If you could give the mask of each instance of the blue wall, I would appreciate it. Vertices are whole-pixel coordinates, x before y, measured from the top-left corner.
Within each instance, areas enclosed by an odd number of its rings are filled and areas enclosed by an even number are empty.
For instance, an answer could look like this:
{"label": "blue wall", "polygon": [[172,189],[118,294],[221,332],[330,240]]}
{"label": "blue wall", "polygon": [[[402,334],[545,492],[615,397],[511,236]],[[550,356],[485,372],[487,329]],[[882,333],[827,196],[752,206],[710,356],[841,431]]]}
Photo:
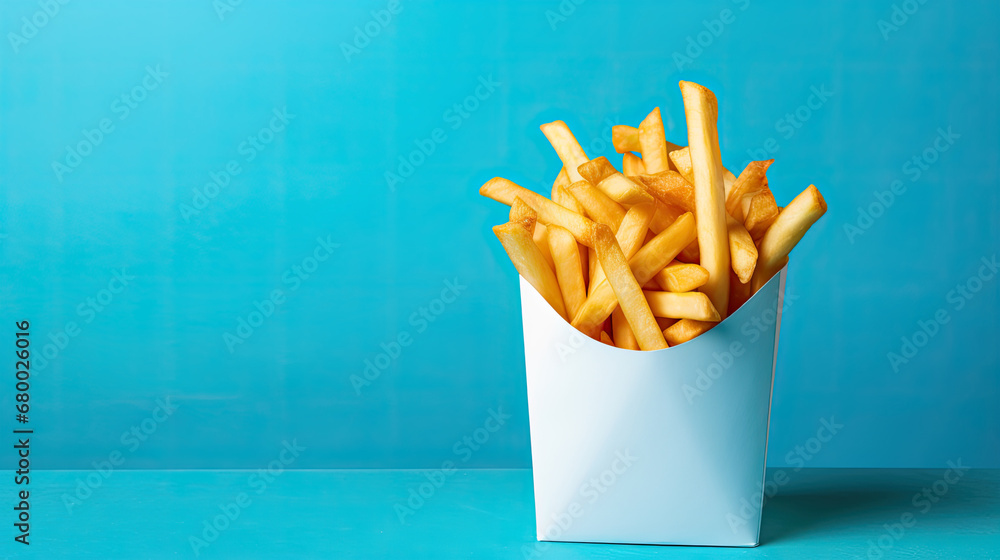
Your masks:
{"label": "blue wall", "polygon": [[[781,202],[814,182],[828,199],[829,211],[794,252],[786,291],[798,298],[784,316],[774,394],[769,463],[785,466],[787,452],[805,444],[830,417],[844,428],[808,460],[808,466],[939,466],[959,456],[969,465],[1000,467],[998,279],[987,280],[969,300],[952,292],[1000,250],[997,2],[926,2],[895,29],[878,25],[893,18],[893,2],[770,3],[759,1],[584,3],[563,18],[559,2],[401,2],[390,14],[387,2],[244,2],[220,17],[210,1],[69,3],[35,31],[23,26],[40,8],[31,0],[0,5],[0,194],[0,333],[10,342],[14,320],[30,319],[35,350],[52,358],[34,362],[32,423],[39,434],[35,462],[39,468],[85,468],[119,450],[126,468],[260,467],[273,459],[286,439],[308,448],[295,467],[432,467],[450,459],[472,467],[521,467],[531,463],[516,275],[489,228],[505,219],[505,208],[476,194],[483,181],[498,174],[545,192],[561,166],[537,125],[560,117],[569,123],[591,156],[611,155],[609,122],[636,125],[653,106],[661,106],[669,140],[687,143],[678,79],[702,82],[719,95],[721,144],[726,166],[738,172],[757,148],[777,149],[769,183]],[[907,363],[892,365],[890,355],[940,310],[948,320]],[[477,450],[462,442],[494,409],[512,417]],[[391,187],[385,175],[417,147],[416,140],[435,150]],[[66,150],[83,142],[98,144],[78,160]],[[894,200],[879,212],[877,194],[896,186]],[[360,387],[367,360],[385,368]],[[7,378],[0,409],[13,408]],[[958,136],[936,144],[939,129]],[[396,357],[377,357],[384,342]],[[858,214],[876,202],[871,221]],[[926,170],[910,160],[927,156]]]}

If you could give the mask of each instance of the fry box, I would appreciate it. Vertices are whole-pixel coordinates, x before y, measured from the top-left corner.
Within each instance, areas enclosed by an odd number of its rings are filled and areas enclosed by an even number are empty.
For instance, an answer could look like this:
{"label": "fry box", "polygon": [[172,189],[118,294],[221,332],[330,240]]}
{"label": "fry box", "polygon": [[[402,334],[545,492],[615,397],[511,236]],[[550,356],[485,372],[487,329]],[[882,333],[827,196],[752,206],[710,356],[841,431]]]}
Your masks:
{"label": "fry box", "polygon": [[727,546],[751,547],[759,544],[769,413],[786,272],[784,268],[737,311],[711,330],[684,344],[661,350],[640,352],[611,347],[583,335],[561,318],[523,277],[520,284],[524,337],[537,537],[539,541]]}

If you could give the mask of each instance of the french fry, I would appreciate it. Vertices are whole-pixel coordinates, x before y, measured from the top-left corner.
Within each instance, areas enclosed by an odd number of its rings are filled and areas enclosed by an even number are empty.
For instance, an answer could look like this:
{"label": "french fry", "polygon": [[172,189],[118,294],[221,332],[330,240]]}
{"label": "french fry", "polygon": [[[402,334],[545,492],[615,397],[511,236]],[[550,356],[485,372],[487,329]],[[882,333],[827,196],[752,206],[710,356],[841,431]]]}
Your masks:
{"label": "french fry", "polygon": [[684,263],[674,260],[653,277],[660,289],[671,292],[681,293],[695,290],[707,282],[709,275],[707,270],[696,264]]}
{"label": "french fry", "polygon": [[656,107],[642,122],[638,128],[638,138],[641,149],[644,165],[648,173],[653,174],[670,169],[670,161],[668,157],[667,144],[659,107]]}
{"label": "french fry", "polygon": [[[626,259],[630,259],[642,246],[650,223],[655,212],[655,205],[650,203],[633,206],[627,213],[616,231],[616,239]],[[591,281],[592,286],[599,285],[606,277],[598,261],[594,270]]]}
{"label": "french fry", "polygon": [[[688,182],[693,184],[693,174],[690,156],[690,151],[688,147],[680,147],[669,152],[669,157],[673,166]],[[737,178],[731,171],[723,167],[723,177],[727,196],[733,186]]]}
{"label": "french fry", "polygon": [[543,256],[551,267],[556,267],[550,250],[548,239],[548,228],[544,224],[536,223],[532,236],[533,240],[539,248]]}
{"label": "french fry", "polygon": [[567,314],[555,274],[528,232],[521,224],[509,222],[494,227],[493,231],[504,247],[519,274],[527,280],[562,317],[566,318]]}
{"label": "french fry", "polygon": [[623,156],[623,163],[622,172],[627,177],[635,177],[646,173],[645,167],[641,158],[638,156],[630,152],[626,152]]}
{"label": "french fry", "polygon": [[614,344],[619,348],[634,350],[640,350],[639,346],[623,312],[621,306],[618,306],[612,314],[612,327]]}
{"label": "french fry", "polygon": [[546,225],[557,225],[570,231],[579,242],[589,247],[593,244],[592,238],[594,222],[581,215],[553,202],[545,197],[518,185],[504,178],[496,177],[483,185],[480,189],[480,194],[509,206],[513,204],[515,199],[519,197],[538,213],[538,221]]}
{"label": "french fry", "polygon": [[705,87],[691,82],[681,81],[680,86],[684,103],[688,129],[689,143],[696,197],[698,236],[701,266],[709,271],[709,281],[699,289],[708,295],[716,309],[723,313],[728,311],[730,257],[725,204],[726,199],[722,165],[716,124],[718,111],[715,95]]}
{"label": "french fry", "polygon": [[737,179],[732,188],[728,193],[726,199],[726,211],[738,221],[743,222],[745,218],[742,202],[743,196],[756,192],[762,188],[767,168],[774,162],[774,159],[761,161],[751,161]]}
{"label": "french fry", "polygon": [[773,195],[769,188],[764,188],[754,194],[746,212],[745,225],[752,238],[756,241],[760,239],[778,216],[779,210]]}
{"label": "french fry", "polygon": [[623,125],[614,125],[612,128],[612,141],[615,148],[616,152],[620,153],[635,152],[640,152],[641,150],[639,139],[639,130],[634,127]]}
{"label": "french fry", "polygon": [[534,233],[537,220],[537,215],[536,211],[525,203],[522,199],[518,197],[511,206],[509,214],[509,221],[519,223],[530,233]]}
{"label": "french fry", "polygon": [[729,251],[731,258],[731,266],[741,283],[748,283],[752,277],[758,258],[758,251],[750,234],[743,225],[732,217],[727,215],[727,224],[729,244]]}
{"label": "french fry", "polygon": [[668,156],[675,169],[689,182],[693,182],[693,172],[690,155],[690,151],[689,147],[683,147],[668,153]]}
{"label": "french fry", "polygon": [[595,187],[589,181],[583,180],[572,183],[566,190],[583,206],[588,217],[594,221],[607,225],[613,229],[617,229],[626,213],[624,208]]}
{"label": "french fry", "polygon": [[681,319],[663,331],[664,338],[672,346],[676,346],[692,339],[708,331],[718,323],[714,322],[693,320],[691,319]]}
{"label": "french fry", "polygon": [[676,206],[684,211],[695,212],[695,193],[693,185],[682,177],[681,173],[669,170],[660,173],[639,175],[639,182],[646,190],[650,194],[662,202]]}
{"label": "french fry", "polygon": [[578,170],[584,178],[614,201],[626,206],[650,202],[654,199],[646,190],[618,171],[603,155],[580,166]]}
{"label": "french fry", "polygon": [[[686,246],[692,242],[697,236],[694,215],[687,213],[677,218],[672,224],[643,246],[629,261],[629,266],[638,285],[644,284],[650,280]],[[585,334],[596,338],[596,332],[618,304],[611,286],[605,281],[594,287],[584,304],[572,320],[572,325]]]}
{"label": "french fry", "polygon": [[588,161],[578,166],[578,171],[583,179],[596,186],[599,183],[605,178],[613,174],[618,173],[618,171],[605,156],[601,156]]}
{"label": "french fry", "polygon": [[509,221],[521,224],[532,236],[534,241],[539,248],[549,265],[553,267],[555,266],[548,244],[548,235],[546,226],[537,222],[537,213],[520,198],[518,197],[511,206],[509,214]]}
{"label": "french fry", "polygon": [[637,280],[633,275],[629,265],[610,228],[603,224],[598,224],[594,231],[595,247],[599,259],[607,277],[607,282],[611,287],[640,348],[644,350],[654,350],[668,347],[656,323]]}
{"label": "french fry", "polygon": [[611,338],[606,332],[602,330],[600,333],[600,341],[605,344],[610,346],[614,346],[614,343]]}
{"label": "french fry", "polygon": [[644,291],[642,291],[654,316],[682,319],[691,319],[716,322],[720,321],[720,315],[706,295],[700,292],[691,292],[679,293],[660,291]]}
{"label": "french fry", "polygon": [[780,270],[787,256],[808,230],[826,211],[827,205],[821,194],[814,185],[810,185],[787,205],[761,239],[760,243],[758,264],[752,279],[751,294],[755,293]]}
{"label": "french fry", "polygon": [[577,170],[579,166],[589,160],[575,137],[563,121],[559,120],[541,125],[541,130],[555,150],[563,163],[571,183],[582,180],[582,178]]}
{"label": "french fry", "polygon": [[[561,185],[553,186],[553,196],[552,200],[556,203],[582,216],[586,214],[585,210],[573,196]],[[578,242],[579,248],[579,253],[582,265],[582,269],[588,273],[585,276],[585,281],[589,284],[591,265],[589,258],[590,250],[584,245]]]}
{"label": "french fry", "polygon": [[586,298],[586,288],[579,246],[572,234],[563,228],[556,226],[551,226],[548,231],[548,245],[554,261],[554,269],[568,317],[573,317],[582,305]]}

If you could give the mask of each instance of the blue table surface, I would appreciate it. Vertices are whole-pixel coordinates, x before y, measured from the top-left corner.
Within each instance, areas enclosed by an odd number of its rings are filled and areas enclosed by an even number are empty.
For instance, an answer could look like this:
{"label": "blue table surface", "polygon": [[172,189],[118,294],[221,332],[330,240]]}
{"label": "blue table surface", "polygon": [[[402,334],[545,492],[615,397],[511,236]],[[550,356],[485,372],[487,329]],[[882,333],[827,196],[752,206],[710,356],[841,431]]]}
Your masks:
{"label": "blue table surface", "polygon": [[[945,470],[788,469],[787,483],[765,504],[760,547],[750,549],[554,543],[536,543],[531,470],[458,470],[449,475],[419,507],[403,511],[411,491],[427,480],[425,470],[289,470],[273,476],[250,471],[42,471],[33,473],[30,485],[30,547],[14,543],[11,524],[14,485],[5,483],[2,493],[7,535],[0,549],[4,558],[131,558],[549,558],[886,558],[1000,558],[1000,470],[969,470],[933,504],[914,506],[914,496],[941,480]],[[907,512],[914,516],[910,527],[891,529]],[[225,513],[215,521],[222,531],[205,528]]]}

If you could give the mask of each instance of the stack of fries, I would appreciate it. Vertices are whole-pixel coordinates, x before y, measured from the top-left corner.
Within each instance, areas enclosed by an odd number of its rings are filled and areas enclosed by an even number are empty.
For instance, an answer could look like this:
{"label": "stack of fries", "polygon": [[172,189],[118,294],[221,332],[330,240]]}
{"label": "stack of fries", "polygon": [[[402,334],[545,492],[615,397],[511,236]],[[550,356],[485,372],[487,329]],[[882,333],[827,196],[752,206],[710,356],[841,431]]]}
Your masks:
{"label": "stack of fries", "polygon": [[621,172],[603,156],[590,160],[564,122],[557,121],[540,126],[564,165],[547,198],[501,177],[492,179],[481,187],[480,194],[510,206],[509,222],[492,228],[519,272],[564,319],[588,336],[625,350],[656,350],[683,343],[703,333],[735,311],[787,263],[789,252],[826,210],[825,200],[812,184],[782,209],[768,187],[766,172],[773,160],[751,162],[737,178],[722,166],[717,129],[718,106],[714,93],[699,84],[680,81],[688,130],[688,147],[668,143],[658,107],[636,127],[613,126],[613,144],[623,156]]}

